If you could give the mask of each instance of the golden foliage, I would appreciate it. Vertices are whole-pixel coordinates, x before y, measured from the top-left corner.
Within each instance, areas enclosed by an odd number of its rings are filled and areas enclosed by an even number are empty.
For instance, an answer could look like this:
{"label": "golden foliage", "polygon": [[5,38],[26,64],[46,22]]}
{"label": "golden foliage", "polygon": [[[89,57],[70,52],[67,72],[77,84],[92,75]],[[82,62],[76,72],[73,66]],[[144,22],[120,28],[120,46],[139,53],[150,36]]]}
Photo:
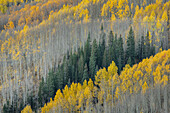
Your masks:
{"label": "golden foliage", "polygon": [[[89,78],[88,85],[86,79],[83,84],[83,85],[75,83],[74,84],[73,82],[69,89],[67,85],[66,84],[62,94],[60,88],[56,93],[56,94],[55,98],[41,108],[41,113],[50,112],[53,110],[56,112],[60,109],[64,109],[66,108],[70,110],[73,109],[76,111],[82,107],[86,107],[90,104],[92,103],[92,97],[97,97],[99,102],[103,103],[105,98],[108,103],[109,103],[111,99],[114,99],[114,101],[119,100],[121,99],[123,94],[128,93],[132,94],[141,91],[144,95],[148,88],[152,87],[152,82],[155,86],[159,84],[163,87],[168,84],[168,76],[166,76],[170,74],[170,49],[166,51],[164,51],[159,53],[153,57],[148,58],[150,59],[145,59],[141,62],[131,67],[128,65],[126,65],[122,72],[120,76],[118,76],[117,71],[117,67],[116,67],[114,62],[108,67],[108,71],[104,68],[99,70],[96,75],[95,78],[95,84],[100,86],[100,90],[96,90],[98,88],[93,85],[93,81]],[[115,91],[113,95],[114,98],[112,98],[112,90],[116,90]],[[152,81],[151,77],[153,74],[154,81]]]}

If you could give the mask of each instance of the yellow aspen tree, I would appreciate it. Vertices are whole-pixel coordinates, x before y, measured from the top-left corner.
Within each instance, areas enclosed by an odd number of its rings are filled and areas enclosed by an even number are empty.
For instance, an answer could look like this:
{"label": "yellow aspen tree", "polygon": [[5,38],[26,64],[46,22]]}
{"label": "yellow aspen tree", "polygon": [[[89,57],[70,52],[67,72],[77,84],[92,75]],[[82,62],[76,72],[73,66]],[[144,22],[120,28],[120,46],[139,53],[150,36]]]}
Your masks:
{"label": "yellow aspen tree", "polygon": [[120,90],[118,86],[116,88],[115,95],[115,99],[118,99],[120,94]]}
{"label": "yellow aspen tree", "polygon": [[93,86],[93,81],[90,79],[89,78],[88,85],[89,89],[92,91],[93,91],[94,85]]}
{"label": "yellow aspen tree", "polygon": [[166,21],[167,23],[168,19],[168,17],[166,9],[163,13],[161,20],[164,21]]}
{"label": "yellow aspen tree", "polygon": [[116,74],[117,74],[118,69],[115,63],[114,62],[113,60],[112,62],[108,68],[108,74],[109,76],[107,77],[111,77]]}
{"label": "yellow aspen tree", "polygon": [[161,83],[163,83],[163,87],[164,86],[168,84],[168,76],[166,75],[165,74],[162,78]]}
{"label": "yellow aspen tree", "polygon": [[4,24],[4,28],[7,29],[13,29],[15,27],[13,22],[11,21],[9,21],[5,26]]}
{"label": "yellow aspen tree", "polygon": [[84,80],[82,88],[85,89],[87,86],[87,80]]}
{"label": "yellow aspen tree", "polygon": [[142,85],[142,89],[143,95],[145,93],[148,87],[147,83],[145,81],[144,84]]}
{"label": "yellow aspen tree", "polygon": [[22,113],[33,113],[31,108],[32,107],[27,105],[21,112]]}

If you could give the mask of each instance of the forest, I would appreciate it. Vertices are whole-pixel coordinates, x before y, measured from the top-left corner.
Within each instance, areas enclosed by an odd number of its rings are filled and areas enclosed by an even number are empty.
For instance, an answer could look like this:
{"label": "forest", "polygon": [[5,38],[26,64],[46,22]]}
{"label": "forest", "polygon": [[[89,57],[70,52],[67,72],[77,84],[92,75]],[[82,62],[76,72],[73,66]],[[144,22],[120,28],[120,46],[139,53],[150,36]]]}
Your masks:
{"label": "forest", "polygon": [[0,91],[0,113],[55,113],[72,112],[84,113],[115,113],[169,113],[170,110],[168,105],[170,104],[169,93],[170,57],[170,4],[170,0],[0,0]]}

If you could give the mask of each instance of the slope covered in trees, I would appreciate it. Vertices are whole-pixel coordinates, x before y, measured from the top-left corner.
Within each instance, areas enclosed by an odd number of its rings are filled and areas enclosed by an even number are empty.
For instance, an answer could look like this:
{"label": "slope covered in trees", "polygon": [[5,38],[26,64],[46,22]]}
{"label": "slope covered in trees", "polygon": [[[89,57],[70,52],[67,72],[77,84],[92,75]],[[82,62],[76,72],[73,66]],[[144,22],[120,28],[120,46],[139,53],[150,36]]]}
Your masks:
{"label": "slope covered in trees", "polygon": [[[14,6],[15,12],[9,10],[1,16],[8,16],[0,19],[1,29],[7,28],[4,30],[0,31],[0,44],[1,48],[0,55],[0,77],[0,94],[1,106],[6,104],[10,106],[16,100],[20,100],[14,105],[23,105],[30,103],[35,99],[38,104],[38,90],[43,77],[45,83],[47,83],[49,74],[53,68],[58,69],[62,64],[65,65],[62,60],[64,55],[69,51],[69,53],[73,52],[73,54],[77,52],[79,47],[86,48],[86,40],[90,31],[91,44],[95,38],[94,47],[96,47],[102,38],[100,37],[105,37],[107,51],[102,52],[99,58],[96,59],[95,49],[91,50],[94,52],[87,52],[85,58],[79,58],[82,59],[86,59],[87,66],[84,64],[83,68],[75,68],[75,77],[79,73],[83,73],[84,79],[88,78],[87,75],[94,78],[94,74],[97,69],[95,64],[97,64],[99,69],[102,67],[107,67],[112,60],[114,60],[119,70],[119,74],[125,64],[128,63],[132,66],[134,64],[151,55],[158,52],[161,47],[164,50],[168,49],[169,25],[169,10],[170,2],[165,0],[160,1],[156,0],[129,0],[131,1],[125,0],[75,0],[71,1],[64,0],[58,3],[58,0],[47,0],[39,3],[25,4],[23,6]],[[118,46],[124,48],[111,47],[112,43],[111,39],[108,38],[117,35],[117,40],[121,42]],[[124,53],[120,52],[119,56],[115,56],[115,51],[121,51],[124,50]],[[132,25],[134,31],[130,32],[134,35],[128,35]],[[74,67],[83,64],[81,59],[79,63],[72,67]],[[74,79],[70,80],[70,82],[79,82],[83,80],[77,81]],[[103,30],[99,27],[103,22]],[[34,98],[29,98],[29,95],[33,95]],[[40,12],[41,19],[37,16]],[[78,58],[80,56],[75,55],[74,58]],[[28,25],[25,21],[30,20]],[[63,73],[62,76],[67,75],[67,73]],[[61,69],[67,68],[64,65]],[[90,67],[93,71],[88,71]],[[62,88],[66,85],[62,83]],[[46,16],[41,14],[45,12]],[[134,53],[130,53],[133,49]],[[91,53],[93,57],[90,58]],[[103,48],[99,49],[103,51]],[[20,24],[18,24],[20,19]],[[49,101],[49,96],[47,101]]]}
{"label": "slope covered in trees", "polygon": [[[60,88],[56,93],[54,100],[50,99],[50,102],[44,105],[41,109],[41,113],[62,112],[78,112],[76,111],[83,112],[121,112],[119,113],[126,112],[163,112],[168,113],[168,88],[169,86],[168,81],[168,77],[170,74],[170,49],[159,53],[144,60],[138,64],[136,64],[131,68],[130,65],[126,65],[120,75],[117,74],[118,69],[113,61],[108,68],[103,68],[99,70],[96,74],[94,84],[91,79],[87,80],[84,80],[83,84],[73,82],[68,88],[67,84],[61,92]],[[30,109],[30,107],[26,107],[22,112],[24,112]]]}
{"label": "slope covered in trees", "polygon": [[[37,25],[43,21],[44,20],[48,19],[50,14],[51,14],[58,11],[58,10],[62,8],[64,4],[75,5],[78,3],[78,0],[40,0],[26,1],[22,0],[21,3],[18,1],[14,1],[15,2],[16,2],[21,5],[15,5],[14,6],[9,8],[6,13],[2,14],[0,12],[0,18],[2,18],[0,28],[0,30],[5,29],[22,30],[25,25],[29,26],[33,26]],[[13,0],[12,3],[11,3],[5,0],[7,2],[6,4],[13,4]],[[6,3],[2,3],[2,4],[5,4]],[[29,3],[30,2],[32,3]],[[1,2],[0,3],[1,4]]]}

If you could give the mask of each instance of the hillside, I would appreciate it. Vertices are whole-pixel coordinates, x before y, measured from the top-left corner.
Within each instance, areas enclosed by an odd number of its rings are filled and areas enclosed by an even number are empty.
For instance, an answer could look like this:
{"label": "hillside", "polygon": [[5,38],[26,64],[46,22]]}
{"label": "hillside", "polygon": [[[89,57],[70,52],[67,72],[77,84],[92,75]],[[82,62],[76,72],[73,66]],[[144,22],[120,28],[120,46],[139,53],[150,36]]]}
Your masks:
{"label": "hillside", "polygon": [[[170,73],[170,49],[159,53],[144,60],[138,64],[136,64],[132,67],[126,65],[120,75],[117,74],[118,69],[113,61],[108,68],[109,69],[104,68],[99,70],[95,76],[94,84],[90,78],[87,83],[86,79],[82,84],[73,82],[70,87],[66,86],[61,92],[60,88],[56,93],[54,100],[50,99],[50,102],[44,105],[41,109],[41,113],[68,112],[105,112],[103,113],[110,112],[116,112],[120,113],[125,112],[159,112],[168,113],[169,107],[168,109],[169,100],[168,89],[169,85],[168,80]],[[32,109],[28,105],[22,112],[26,112]]]}
{"label": "hillside", "polygon": [[[132,66],[138,63],[143,59],[148,58],[162,50],[168,50],[170,46],[170,33],[169,29],[170,15],[170,1],[164,0],[0,0],[0,48],[1,46],[0,55],[0,111],[8,109],[6,112],[20,112],[26,105],[30,104],[34,112],[50,101],[50,98],[54,98],[55,92],[59,89],[63,89],[67,85],[71,85],[72,82],[78,83],[82,83],[90,78],[95,82],[95,74],[99,69],[105,67],[106,69],[113,60],[118,68],[118,74],[120,74],[126,64],[130,64]],[[49,91],[53,93],[45,93]],[[54,78],[55,80],[51,83]]]}

